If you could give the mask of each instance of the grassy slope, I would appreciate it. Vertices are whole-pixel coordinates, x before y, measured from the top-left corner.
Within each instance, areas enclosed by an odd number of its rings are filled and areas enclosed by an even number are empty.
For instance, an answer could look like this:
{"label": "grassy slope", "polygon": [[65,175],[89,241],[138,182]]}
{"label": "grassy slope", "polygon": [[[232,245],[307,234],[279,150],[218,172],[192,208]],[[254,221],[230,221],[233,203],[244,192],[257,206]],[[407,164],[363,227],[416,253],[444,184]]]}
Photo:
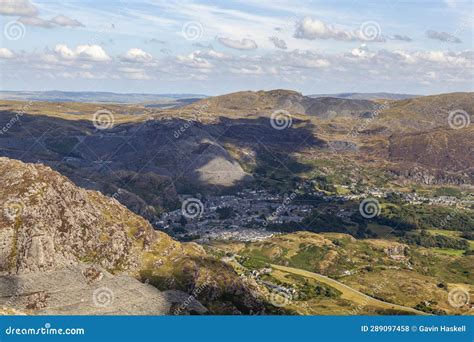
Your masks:
{"label": "grassy slope", "polygon": [[[452,308],[447,301],[448,290],[458,286],[474,291],[474,256],[453,256],[440,254],[426,248],[411,246],[406,250],[404,260],[395,260],[387,256],[386,249],[401,244],[393,241],[376,239],[366,240],[357,240],[345,234],[331,233],[316,234],[304,232],[290,234],[280,235],[263,242],[247,243],[218,243],[218,247],[240,255],[242,264],[250,268],[260,268],[269,263],[301,270],[297,272],[308,272],[322,274],[349,286],[356,290],[387,302],[412,307],[424,301],[435,302],[434,307],[450,313],[463,314],[465,310]],[[446,283],[449,289],[439,288],[440,283]],[[352,271],[351,275],[344,275],[344,271]],[[384,285],[374,292],[374,286]]]}

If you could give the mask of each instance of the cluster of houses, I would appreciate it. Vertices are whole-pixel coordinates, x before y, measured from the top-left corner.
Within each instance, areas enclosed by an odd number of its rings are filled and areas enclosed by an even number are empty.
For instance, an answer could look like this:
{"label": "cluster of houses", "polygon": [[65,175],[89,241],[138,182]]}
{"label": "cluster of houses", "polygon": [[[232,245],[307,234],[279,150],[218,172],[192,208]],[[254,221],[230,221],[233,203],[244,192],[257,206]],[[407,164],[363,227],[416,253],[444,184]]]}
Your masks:
{"label": "cluster of houses", "polygon": [[[199,196],[200,207],[198,215],[191,217],[183,215],[183,210],[179,209],[165,213],[154,224],[158,229],[166,231],[178,238],[190,237],[194,240],[202,240],[203,242],[214,239],[225,240],[229,239],[241,241],[258,241],[270,237],[275,234],[265,229],[272,224],[279,224],[300,223],[311,214],[314,209],[313,205],[295,200],[298,196],[294,193],[287,195],[272,194],[265,190],[253,190],[247,189],[231,195],[211,196]],[[337,202],[357,201],[369,197],[383,198],[395,193],[408,203],[415,204],[457,205],[463,202],[452,196],[425,197],[415,193],[395,192],[389,190],[374,188],[359,194],[347,194],[343,195],[329,194],[319,191],[306,190],[306,194],[319,198],[328,203]],[[334,214],[343,219],[349,219],[358,209],[341,205]],[[193,196],[182,195],[182,201]]]}
{"label": "cluster of houses", "polygon": [[231,239],[243,241],[256,241],[268,238],[275,234],[264,229],[268,224],[280,224],[292,222],[300,222],[312,212],[312,206],[294,203],[285,196],[270,193],[264,190],[244,190],[233,195],[212,196],[202,197],[198,200],[202,203],[201,212],[195,217],[190,218],[183,214],[182,209],[164,213],[155,225],[160,229],[176,232],[172,235],[179,237],[186,235],[198,235],[200,239]]}

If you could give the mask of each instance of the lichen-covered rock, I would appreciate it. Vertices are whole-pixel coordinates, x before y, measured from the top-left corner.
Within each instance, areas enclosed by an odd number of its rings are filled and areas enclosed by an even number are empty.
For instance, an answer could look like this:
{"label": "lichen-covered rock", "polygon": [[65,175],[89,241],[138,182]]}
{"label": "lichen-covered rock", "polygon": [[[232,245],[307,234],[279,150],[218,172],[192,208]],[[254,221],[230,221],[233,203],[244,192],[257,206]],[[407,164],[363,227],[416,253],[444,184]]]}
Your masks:
{"label": "lichen-covered rock", "polygon": [[40,164],[34,165],[0,157],[0,207],[1,211],[0,226],[0,274],[18,274],[31,272],[52,270],[82,261],[96,263],[109,270],[135,270],[140,267],[142,251],[147,249],[155,239],[172,240],[163,233],[154,231],[147,221],[133,214],[118,202],[97,192],[84,190],[73,185],[68,179]]}
{"label": "lichen-covered rock", "polygon": [[83,264],[79,264],[53,271],[4,276],[0,277],[0,312],[15,314],[21,312],[32,315],[175,315],[174,308],[180,307],[179,314],[205,314],[208,310],[195,299],[190,299],[188,294],[178,291],[171,290],[162,292],[148,284],[144,284],[129,275],[113,275],[104,270],[97,267],[92,268]]}

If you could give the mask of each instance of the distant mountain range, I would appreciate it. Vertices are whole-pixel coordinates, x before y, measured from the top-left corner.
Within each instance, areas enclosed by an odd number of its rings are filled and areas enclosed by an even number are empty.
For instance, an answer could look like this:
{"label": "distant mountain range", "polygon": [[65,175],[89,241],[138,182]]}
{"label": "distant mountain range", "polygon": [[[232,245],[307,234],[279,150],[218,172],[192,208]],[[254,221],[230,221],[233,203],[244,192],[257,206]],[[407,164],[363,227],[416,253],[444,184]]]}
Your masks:
{"label": "distant mountain range", "polygon": [[348,93],[326,94],[318,94],[308,95],[308,97],[317,98],[324,97],[328,97],[348,99],[369,100],[383,99],[396,100],[410,99],[411,98],[419,97],[422,95],[404,94],[391,93],[381,92],[375,93]]}
{"label": "distant mountain range", "polygon": [[59,102],[77,102],[100,103],[110,103],[133,104],[144,103],[161,107],[171,104],[183,102],[188,105],[194,99],[201,99],[206,97],[206,95],[198,94],[153,94],[131,93],[96,92],[79,92],[57,91],[0,91],[0,99],[7,100],[36,101]]}
{"label": "distant mountain range", "polygon": [[[135,104],[142,103],[152,107],[174,107],[178,104],[188,104],[193,102],[197,99],[202,99],[208,97],[207,95],[190,93],[164,94],[129,93],[66,91],[0,91],[0,99],[5,100],[10,100],[60,102],[78,102],[101,103]],[[309,98],[320,98],[324,97],[359,100],[372,100],[381,99],[400,100],[419,97],[420,95],[379,92],[380,93],[348,93],[326,94],[318,94],[308,95]]]}

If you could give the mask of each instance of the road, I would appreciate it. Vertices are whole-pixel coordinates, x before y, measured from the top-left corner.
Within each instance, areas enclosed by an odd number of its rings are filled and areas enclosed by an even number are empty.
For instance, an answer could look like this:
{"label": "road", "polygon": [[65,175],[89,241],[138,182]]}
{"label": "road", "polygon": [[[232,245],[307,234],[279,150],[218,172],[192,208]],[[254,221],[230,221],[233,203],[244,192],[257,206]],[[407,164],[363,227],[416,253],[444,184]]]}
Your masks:
{"label": "road", "polygon": [[347,299],[360,305],[367,305],[379,307],[385,309],[393,309],[408,312],[419,315],[427,315],[427,313],[408,307],[390,303],[371,297],[357,290],[338,281],[323,275],[300,269],[278,265],[271,264],[271,267],[284,272],[291,273],[314,279],[322,283],[324,283],[342,292],[341,298]]}

